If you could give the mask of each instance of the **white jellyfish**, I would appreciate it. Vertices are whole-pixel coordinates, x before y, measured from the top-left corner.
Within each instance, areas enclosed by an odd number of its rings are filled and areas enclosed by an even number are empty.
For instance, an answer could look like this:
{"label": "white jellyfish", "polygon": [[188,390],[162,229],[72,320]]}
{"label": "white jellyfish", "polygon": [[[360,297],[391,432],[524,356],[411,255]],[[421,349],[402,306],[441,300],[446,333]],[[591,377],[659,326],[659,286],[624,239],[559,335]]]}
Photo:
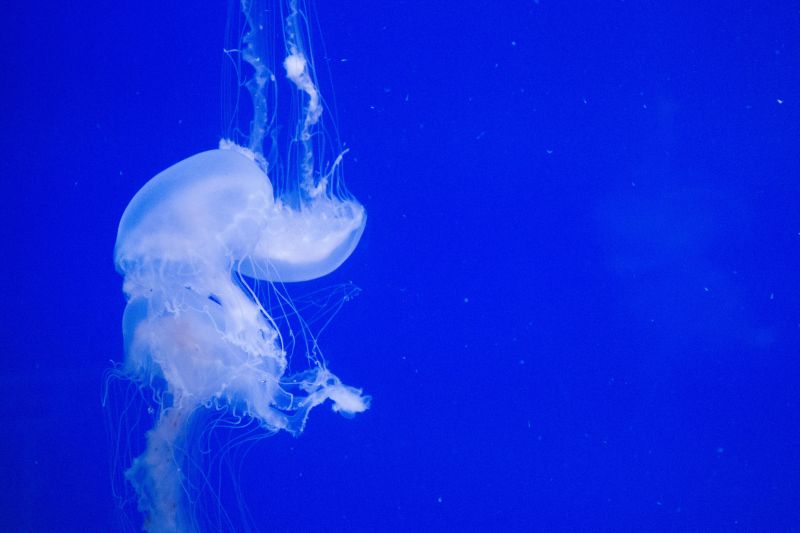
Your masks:
{"label": "white jellyfish", "polygon": [[[245,85],[252,99],[252,119],[246,147],[224,139],[219,148],[191,156],[161,172],[144,185],[127,206],[120,222],[115,249],[115,265],[123,277],[127,304],[123,319],[125,359],[114,375],[131,381],[155,399],[154,426],[147,433],[145,450],[132,461],[124,476],[135,490],[145,529],[152,532],[194,531],[199,528],[191,509],[184,467],[192,417],[200,410],[229,410],[235,417],[257,422],[262,431],[300,433],[312,408],[330,399],[334,410],[348,416],[367,410],[370,400],[361,390],[343,384],[316,353],[308,353],[309,367],[291,375],[280,330],[248,279],[280,284],[314,279],[332,272],[350,256],[360,239],[366,220],[365,210],[342,186],[339,173],[340,151],[323,173],[315,165],[324,155],[320,144],[322,103],[310,58],[304,4],[289,0],[274,9],[242,0],[243,32],[239,50],[227,50],[242,72],[246,68],[251,72]],[[270,109],[280,86],[290,88],[297,103],[295,126],[284,128],[287,137],[280,141],[275,109]],[[277,37],[283,44],[282,73],[271,65],[266,42]],[[273,13],[278,25],[268,23],[268,11]],[[273,155],[285,150],[282,161]]]}

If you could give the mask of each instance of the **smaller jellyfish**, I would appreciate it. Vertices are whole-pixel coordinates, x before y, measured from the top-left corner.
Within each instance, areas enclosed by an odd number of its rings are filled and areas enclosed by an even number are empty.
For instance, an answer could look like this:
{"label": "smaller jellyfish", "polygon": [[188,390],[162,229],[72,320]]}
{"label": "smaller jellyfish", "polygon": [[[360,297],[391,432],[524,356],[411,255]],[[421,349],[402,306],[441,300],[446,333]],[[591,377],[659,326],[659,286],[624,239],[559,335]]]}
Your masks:
{"label": "smaller jellyfish", "polygon": [[[188,478],[193,421],[206,411],[227,412],[234,420],[256,422],[265,435],[283,430],[295,435],[303,431],[310,409],[330,399],[334,410],[348,417],[366,410],[371,399],[359,389],[346,385],[329,369],[315,347],[307,353],[308,368],[290,373],[285,344],[278,324],[253,284],[259,281],[277,285],[315,279],[334,271],[352,254],[365,228],[365,208],[342,187],[339,171],[341,151],[325,173],[315,169],[315,160],[323,156],[314,136],[319,136],[322,105],[307,47],[304,4],[291,0],[274,10],[242,0],[245,32],[238,55],[253,72],[246,86],[252,98],[253,111],[248,148],[224,139],[218,149],[198,153],[168,168],[147,182],[130,202],[121,218],[115,248],[115,265],[124,278],[123,289],[128,302],[123,317],[125,360],[112,375],[130,382],[152,400],[154,426],[146,433],[146,445],[124,474],[135,491],[145,530],[153,532],[195,531],[201,529]],[[287,139],[278,141],[280,129],[267,118],[269,96],[281,82],[293,89],[301,111]],[[283,38],[283,81],[268,61],[263,34],[271,28]],[[270,140],[270,155],[285,149],[287,162],[264,155],[264,138]],[[266,11],[280,12],[280,27],[266,25]],[[267,176],[279,172],[276,189]]]}

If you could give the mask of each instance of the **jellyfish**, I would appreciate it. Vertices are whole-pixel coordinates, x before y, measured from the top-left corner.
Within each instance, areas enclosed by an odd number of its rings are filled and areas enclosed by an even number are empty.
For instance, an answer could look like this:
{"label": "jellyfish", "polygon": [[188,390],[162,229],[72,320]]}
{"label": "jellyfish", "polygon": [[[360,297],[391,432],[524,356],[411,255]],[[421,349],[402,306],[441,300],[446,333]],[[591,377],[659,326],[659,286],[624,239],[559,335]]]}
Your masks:
{"label": "jellyfish", "polygon": [[[153,177],[136,193],[121,217],[114,252],[115,266],[124,279],[123,288],[127,303],[123,317],[124,360],[112,373],[151,397],[153,426],[146,432],[144,448],[125,470],[124,477],[134,491],[146,531],[177,532],[200,530],[186,473],[195,421],[205,411],[226,412],[236,424],[256,424],[264,435],[284,431],[297,436],[302,432],[311,409],[329,400],[334,410],[348,417],[367,410],[370,400],[361,390],[344,384],[330,369],[315,347],[305,354],[308,364],[300,371],[290,370],[285,343],[273,313],[254,286],[256,282],[280,286],[319,278],[333,272],[352,254],[364,230],[367,215],[362,205],[346,190],[341,179],[341,163],[345,150],[334,155],[322,124],[323,104],[310,51],[306,4],[297,0],[283,0],[273,6],[242,0],[239,47],[226,50],[243,91],[253,108],[247,136],[236,130],[216,148],[190,156]],[[323,169],[318,162],[327,156],[332,158]],[[280,94],[289,107],[279,108]]]}

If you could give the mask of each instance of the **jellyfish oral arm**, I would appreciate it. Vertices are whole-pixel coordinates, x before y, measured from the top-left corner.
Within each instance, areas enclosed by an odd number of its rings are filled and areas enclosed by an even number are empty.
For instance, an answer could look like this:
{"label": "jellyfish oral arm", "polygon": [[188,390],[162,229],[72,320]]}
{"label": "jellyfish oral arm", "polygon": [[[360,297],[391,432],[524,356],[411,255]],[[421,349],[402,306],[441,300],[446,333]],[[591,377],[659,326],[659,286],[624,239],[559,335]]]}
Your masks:
{"label": "jellyfish oral arm", "polygon": [[368,409],[371,402],[371,397],[363,395],[363,390],[345,385],[334,375],[324,368],[316,371],[314,383],[307,381],[303,388],[309,393],[304,403],[313,407],[329,399],[333,402],[332,410],[346,416],[352,416]]}
{"label": "jellyfish oral arm", "polygon": [[145,525],[150,533],[164,533],[190,530],[190,525],[185,513],[182,509],[182,502],[184,498],[180,468],[175,463],[176,445],[185,429],[190,412],[184,408],[172,408],[164,411],[159,418],[155,427],[147,433],[147,447],[144,453],[136,458],[126,473],[126,477],[139,495],[139,510],[145,514],[147,518]]}
{"label": "jellyfish oral arm", "polygon": [[306,113],[301,138],[304,141],[309,140],[311,127],[317,123],[322,113],[322,108],[319,102],[319,93],[310,76],[307,69],[307,62],[304,56],[300,53],[296,51],[284,59],[284,66],[288,78],[295,84],[297,88],[305,92],[309,99],[306,108]]}
{"label": "jellyfish oral arm", "polygon": [[370,402],[370,397],[363,397],[362,390],[340,384],[329,392],[329,397],[333,402],[333,410],[347,416],[351,416],[365,411],[369,408]]}

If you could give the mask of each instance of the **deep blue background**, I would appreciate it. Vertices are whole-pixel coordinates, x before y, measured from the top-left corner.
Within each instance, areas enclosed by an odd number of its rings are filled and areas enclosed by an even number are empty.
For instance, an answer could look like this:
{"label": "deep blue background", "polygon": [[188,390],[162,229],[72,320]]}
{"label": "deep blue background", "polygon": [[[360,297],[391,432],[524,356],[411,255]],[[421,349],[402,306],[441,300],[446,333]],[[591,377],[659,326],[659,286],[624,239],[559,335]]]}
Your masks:
{"label": "deep blue background", "polygon": [[[318,408],[299,440],[282,434],[259,443],[248,458],[241,486],[265,531],[800,531],[800,209],[800,3],[477,1],[318,2],[342,139],[350,148],[345,170],[348,186],[369,210],[369,222],[359,249],[330,282],[354,281],[364,292],[345,307],[321,341],[335,373],[374,396],[373,409],[350,421]],[[101,396],[103,370],[122,357],[120,323],[124,302],[111,256],[118,219],[130,198],[149,177],[184,157],[215,146],[222,131],[220,86],[226,2],[12,2],[0,17],[2,156],[0,162],[3,311],[1,324],[0,530],[7,531],[114,531],[115,524]]]}

